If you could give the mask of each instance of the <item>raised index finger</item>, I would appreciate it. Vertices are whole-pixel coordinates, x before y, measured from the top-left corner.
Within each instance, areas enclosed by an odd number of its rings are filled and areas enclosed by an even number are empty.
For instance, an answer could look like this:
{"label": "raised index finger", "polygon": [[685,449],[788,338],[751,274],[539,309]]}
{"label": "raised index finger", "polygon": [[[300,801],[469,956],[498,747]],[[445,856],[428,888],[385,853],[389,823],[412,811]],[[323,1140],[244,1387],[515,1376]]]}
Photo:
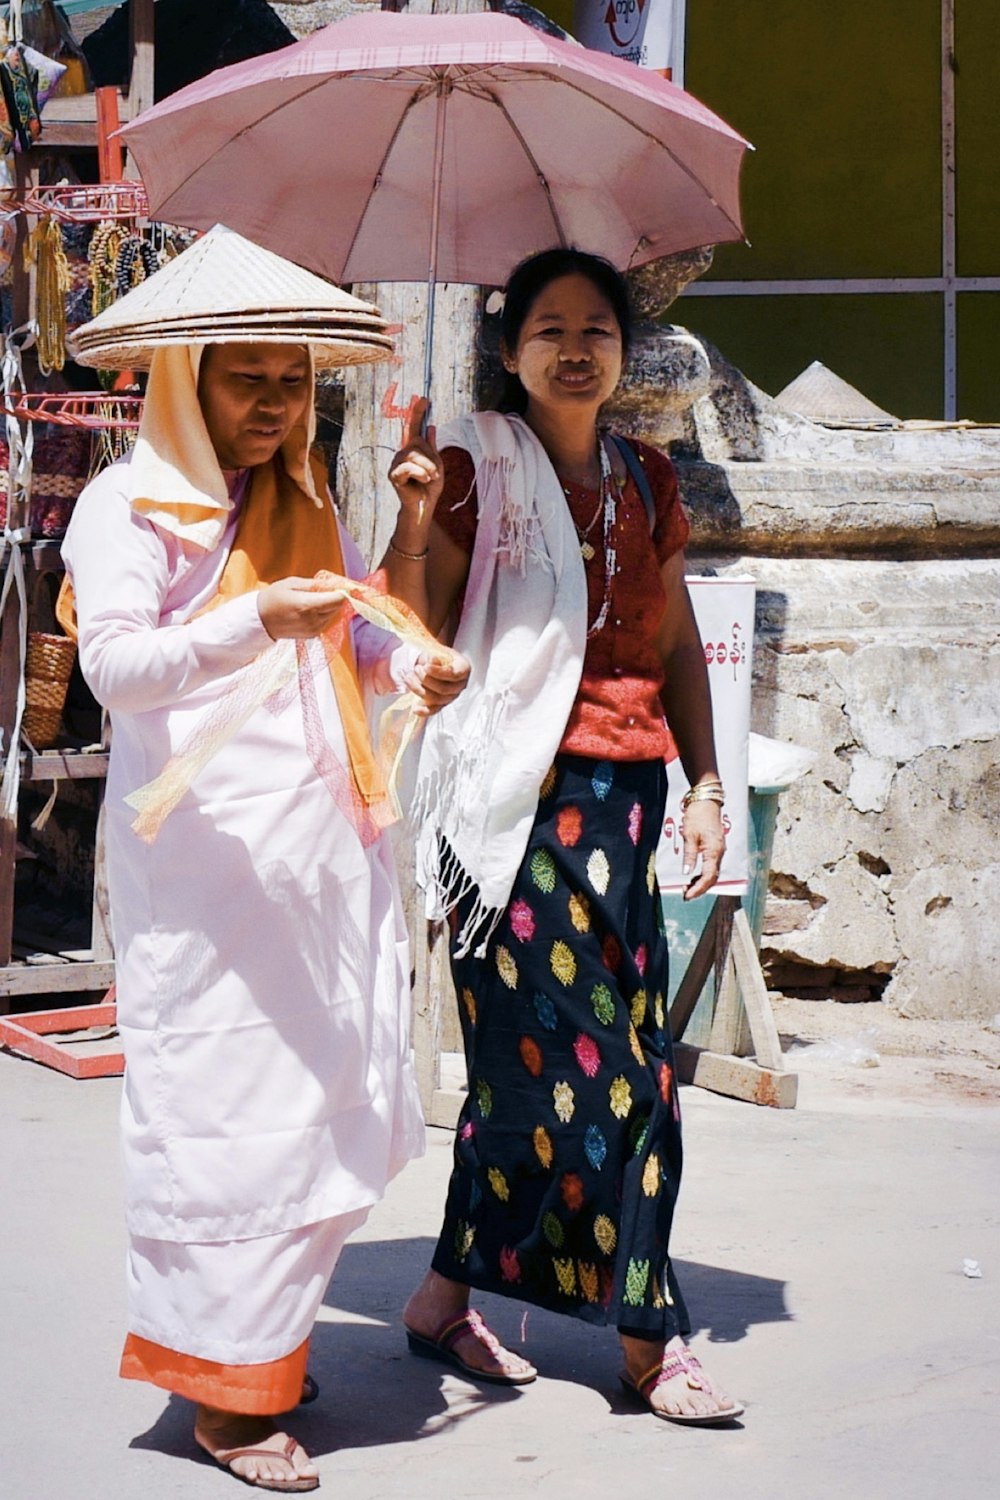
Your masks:
{"label": "raised index finger", "polygon": [[410,401],[403,422],[403,433],[401,447],[406,448],[423,436],[422,429],[425,417],[429,408],[429,403],[427,397],[413,396]]}

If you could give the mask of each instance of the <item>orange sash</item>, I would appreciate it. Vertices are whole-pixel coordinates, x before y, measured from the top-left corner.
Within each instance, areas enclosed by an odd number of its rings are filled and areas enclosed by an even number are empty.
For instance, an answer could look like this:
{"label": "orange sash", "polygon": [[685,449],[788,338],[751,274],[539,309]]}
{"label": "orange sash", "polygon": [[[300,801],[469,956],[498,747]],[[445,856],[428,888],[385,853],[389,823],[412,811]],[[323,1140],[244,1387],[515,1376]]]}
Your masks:
{"label": "orange sash", "polygon": [[[201,613],[237,597],[287,577],[312,578],[320,569],[343,576],[344,567],[339,528],[331,505],[317,506],[287,474],[279,457],[254,469],[237,527],[235,538],[221,577],[217,594]],[[343,725],[353,779],[366,804],[386,796],[386,786],[372,744],[349,629],[345,629],[339,650],[329,659],[329,669]],[[325,497],[327,481],[323,461],[313,453],[310,457],[316,493]]]}

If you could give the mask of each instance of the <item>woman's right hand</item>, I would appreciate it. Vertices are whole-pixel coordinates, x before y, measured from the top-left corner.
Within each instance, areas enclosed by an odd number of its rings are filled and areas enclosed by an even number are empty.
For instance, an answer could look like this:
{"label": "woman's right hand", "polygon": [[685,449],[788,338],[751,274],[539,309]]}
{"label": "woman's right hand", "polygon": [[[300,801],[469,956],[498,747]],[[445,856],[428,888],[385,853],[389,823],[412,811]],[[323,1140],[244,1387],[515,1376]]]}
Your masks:
{"label": "woman's right hand", "polygon": [[317,636],[336,620],[346,596],[343,590],[326,590],[317,588],[315,580],[297,577],[289,577],[264,587],[258,594],[258,609],[262,623],[272,640],[288,638],[305,639]]}
{"label": "woman's right hand", "polygon": [[390,463],[389,478],[400,501],[401,511],[397,526],[400,542],[408,550],[419,551],[425,544],[430,521],[443,488],[444,474],[442,460],[435,446],[435,429],[429,426],[426,438],[419,432],[429,405],[425,398],[419,398],[412,403],[405,422],[402,444]]}

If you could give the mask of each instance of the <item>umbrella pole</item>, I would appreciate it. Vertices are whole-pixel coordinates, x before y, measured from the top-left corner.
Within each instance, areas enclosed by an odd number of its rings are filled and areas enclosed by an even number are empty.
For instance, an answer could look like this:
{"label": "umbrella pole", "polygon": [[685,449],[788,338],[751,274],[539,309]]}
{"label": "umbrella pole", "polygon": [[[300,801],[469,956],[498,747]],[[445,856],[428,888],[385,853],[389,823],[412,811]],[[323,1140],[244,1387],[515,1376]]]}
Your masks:
{"label": "umbrella pole", "polygon": [[440,77],[437,88],[437,104],[432,189],[432,194],[425,346],[424,392],[428,403],[423,425],[426,432],[430,414],[434,323],[440,217],[440,208],[447,101],[451,88],[450,80]]}

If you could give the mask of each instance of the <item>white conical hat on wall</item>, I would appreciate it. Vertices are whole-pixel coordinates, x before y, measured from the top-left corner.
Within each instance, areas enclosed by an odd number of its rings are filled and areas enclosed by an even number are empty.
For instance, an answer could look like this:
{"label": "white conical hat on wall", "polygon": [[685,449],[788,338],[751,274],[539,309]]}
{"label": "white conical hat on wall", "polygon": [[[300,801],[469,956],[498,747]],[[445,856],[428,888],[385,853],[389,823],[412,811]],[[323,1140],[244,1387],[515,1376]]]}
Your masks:
{"label": "white conical hat on wall", "polygon": [[394,345],[377,307],[355,298],[336,286],[218,224],[178,256],[72,334],[67,341],[68,352],[79,364],[110,369],[148,367],[154,348],[178,343],[293,343],[310,345],[317,368],[379,361],[391,357]]}
{"label": "white conical hat on wall", "polygon": [[899,425],[899,419],[879,407],[862,393],[816,359],[774,398],[777,404],[786,410],[823,425],[868,428],[887,428]]}

